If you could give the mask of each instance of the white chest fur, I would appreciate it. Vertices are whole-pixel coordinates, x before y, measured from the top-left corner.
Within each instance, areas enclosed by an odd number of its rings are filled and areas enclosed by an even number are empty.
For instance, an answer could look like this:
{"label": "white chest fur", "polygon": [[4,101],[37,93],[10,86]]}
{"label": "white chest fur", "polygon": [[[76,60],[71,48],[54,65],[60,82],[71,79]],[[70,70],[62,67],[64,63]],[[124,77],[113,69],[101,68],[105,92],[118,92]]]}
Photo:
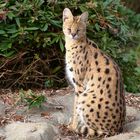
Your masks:
{"label": "white chest fur", "polygon": [[72,70],[71,72],[71,68],[72,68],[70,64],[66,63],[66,74],[68,79],[73,86],[75,86],[75,83],[73,82],[74,74]]}

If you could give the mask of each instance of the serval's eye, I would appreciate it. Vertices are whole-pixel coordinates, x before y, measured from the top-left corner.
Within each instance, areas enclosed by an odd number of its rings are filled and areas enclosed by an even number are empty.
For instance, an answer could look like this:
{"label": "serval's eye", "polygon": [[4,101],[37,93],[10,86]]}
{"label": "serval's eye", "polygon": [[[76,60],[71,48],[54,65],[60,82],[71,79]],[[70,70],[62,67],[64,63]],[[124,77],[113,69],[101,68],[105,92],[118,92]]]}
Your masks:
{"label": "serval's eye", "polygon": [[77,29],[77,33],[81,30]]}
{"label": "serval's eye", "polygon": [[68,31],[71,32],[71,30],[72,29],[68,28]]}

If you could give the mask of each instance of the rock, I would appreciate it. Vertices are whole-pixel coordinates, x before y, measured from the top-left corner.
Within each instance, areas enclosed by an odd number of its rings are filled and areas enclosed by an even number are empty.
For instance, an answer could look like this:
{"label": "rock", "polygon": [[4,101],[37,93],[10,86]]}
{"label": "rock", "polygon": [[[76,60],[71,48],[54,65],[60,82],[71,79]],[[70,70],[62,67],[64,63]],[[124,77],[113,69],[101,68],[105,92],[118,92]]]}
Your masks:
{"label": "rock", "polygon": [[4,140],[53,140],[54,136],[58,134],[58,129],[52,125],[48,123],[43,122],[37,123],[27,123],[17,122],[13,122],[15,123],[8,124],[5,129],[6,133],[6,139]]}
{"label": "rock", "polygon": [[4,138],[5,137],[5,133],[4,129],[0,128],[0,138]]}
{"label": "rock", "polygon": [[135,117],[136,120],[140,120],[140,111],[139,111],[133,107],[127,106],[126,108],[126,112],[127,116],[130,116]]}
{"label": "rock", "polygon": [[1,101],[0,102],[0,116],[4,116],[5,115],[5,111],[6,107],[4,103]]}
{"label": "rock", "polygon": [[52,99],[54,103],[54,99],[56,104],[64,106],[64,109],[61,111],[55,111],[51,113],[52,119],[55,123],[60,124],[68,124],[71,116],[72,116],[72,112],[74,100],[74,94],[68,94],[64,96],[58,96]]}
{"label": "rock", "polygon": [[66,123],[68,122],[66,117],[65,117],[64,113],[60,112],[55,112],[51,114],[52,119],[54,123],[62,125],[64,124],[68,124]]}
{"label": "rock", "polygon": [[33,115],[29,115],[28,117],[28,121],[31,122],[37,123],[38,122],[44,122],[48,123],[50,121],[46,120],[43,116],[42,118],[40,114],[35,114]]}
{"label": "rock", "polygon": [[[104,138],[103,140],[140,140],[140,136],[140,135],[139,135],[135,133],[123,133],[125,134],[121,134],[113,136],[108,138]],[[137,139],[138,137],[139,139]]]}
{"label": "rock", "polygon": [[131,132],[135,131],[136,133],[136,131],[139,132],[140,132],[140,121],[134,121],[130,123],[127,123],[124,128],[124,131],[127,132]]}
{"label": "rock", "polygon": [[127,116],[136,116],[137,112],[137,110],[135,108],[128,106],[127,105],[126,110]]}
{"label": "rock", "polygon": [[132,138],[129,140],[140,140],[140,135],[137,135]]}

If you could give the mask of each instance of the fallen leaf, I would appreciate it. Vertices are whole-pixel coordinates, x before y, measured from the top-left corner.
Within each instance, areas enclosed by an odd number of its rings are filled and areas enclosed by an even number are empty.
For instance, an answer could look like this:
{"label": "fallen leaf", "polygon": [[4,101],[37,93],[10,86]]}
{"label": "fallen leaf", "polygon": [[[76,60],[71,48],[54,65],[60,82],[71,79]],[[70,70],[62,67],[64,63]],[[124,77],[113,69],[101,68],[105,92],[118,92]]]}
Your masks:
{"label": "fallen leaf", "polygon": [[46,111],[41,113],[41,117],[48,117],[46,118],[50,117],[50,113]]}
{"label": "fallen leaf", "polygon": [[20,115],[14,115],[12,119],[15,121],[24,121],[24,116]]}

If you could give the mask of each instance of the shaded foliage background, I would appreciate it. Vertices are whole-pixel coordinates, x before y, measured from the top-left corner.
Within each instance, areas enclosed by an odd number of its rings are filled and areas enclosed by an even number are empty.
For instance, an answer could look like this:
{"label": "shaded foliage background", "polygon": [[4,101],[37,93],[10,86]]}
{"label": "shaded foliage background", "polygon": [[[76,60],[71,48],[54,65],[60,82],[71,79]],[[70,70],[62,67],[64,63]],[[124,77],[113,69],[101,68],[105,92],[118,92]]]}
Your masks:
{"label": "shaded foliage background", "polygon": [[113,1],[115,0],[88,0],[90,1],[83,0],[79,1],[75,0],[70,1],[66,0],[64,1],[60,0],[56,1],[33,0],[9,0],[11,1],[2,0],[0,3],[0,88],[30,88],[61,87],[66,86],[66,82],[64,74],[64,37],[62,31],[62,12],[65,7],[69,7],[75,15],[81,14],[81,12],[88,11],[90,16],[89,17],[89,22],[87,31],[88,37],[96,42],[100,48],[112,57],[117,61],[121,68],[123,73],[124,81],[126,90],[132,92],[140,92],[140,68],[137,64],[137,59],[140,52],[140,21],[140,15],[122,5],[123,4],[119,0]]}
{"label": "shaded foliage background", "polygon": [[138,13],[140,13],[140,3],[139,5],[140,1],[140,0],[122,0],[123,4],[132,9]]}

